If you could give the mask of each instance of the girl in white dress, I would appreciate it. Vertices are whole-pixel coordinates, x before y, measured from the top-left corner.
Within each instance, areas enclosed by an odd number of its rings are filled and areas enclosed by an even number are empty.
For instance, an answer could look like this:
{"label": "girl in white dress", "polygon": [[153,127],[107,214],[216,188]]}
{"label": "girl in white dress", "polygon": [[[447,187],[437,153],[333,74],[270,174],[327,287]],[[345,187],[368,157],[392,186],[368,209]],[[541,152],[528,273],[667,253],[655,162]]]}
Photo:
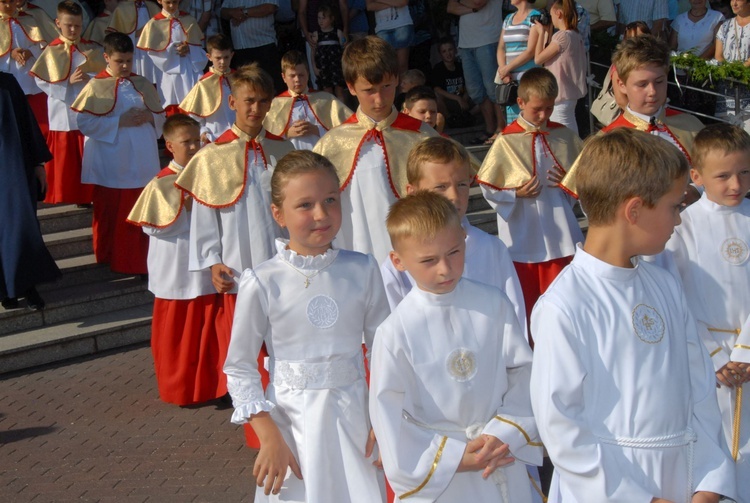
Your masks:
{"label": "girl in white dress", "polygon": [[[342,223],[338,176],[332,164],[324,157],[309,151],[294,151],[279,161],[271,180],[272,201],[271,210],[275,220],[289,231],[289,240],[276,240],[277,255],[253,269],[242,273],[231,340],[224,369],[235,409],[231,421],[238,425],[249,421],[262,443],[253,472],[259,486],[254,501],[315,502],[383,502],[372,454],[374,442],[367,413],[367,388],[361,345],[363,338],[369,351],[376,328],[387,317],[389,310],[378,266],[372,256],[333,248],[331,244]],[[269,354],[270,383],[264,397],[257,365],[257,355],[264,341]]]}

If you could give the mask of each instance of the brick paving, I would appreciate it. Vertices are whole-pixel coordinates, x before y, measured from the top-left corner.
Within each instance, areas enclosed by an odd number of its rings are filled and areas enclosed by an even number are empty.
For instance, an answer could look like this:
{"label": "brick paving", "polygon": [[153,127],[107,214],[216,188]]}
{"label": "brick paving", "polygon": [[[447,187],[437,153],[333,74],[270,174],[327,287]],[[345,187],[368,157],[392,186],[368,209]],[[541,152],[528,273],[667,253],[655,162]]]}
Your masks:
{"label": "brick paving", "polygon": [[163,403],[158,398],[150,349],[146,346],[137,346],[91,357],[80,358],[60,364],[2,376],[0,380],[0,485],[3,502],[115,501],[120,502],[252,502],[254,490],[252,467],[256,452],[245,446],[241,428],[230,425],[231,408],[218,401],[196,407],[179,407]]}

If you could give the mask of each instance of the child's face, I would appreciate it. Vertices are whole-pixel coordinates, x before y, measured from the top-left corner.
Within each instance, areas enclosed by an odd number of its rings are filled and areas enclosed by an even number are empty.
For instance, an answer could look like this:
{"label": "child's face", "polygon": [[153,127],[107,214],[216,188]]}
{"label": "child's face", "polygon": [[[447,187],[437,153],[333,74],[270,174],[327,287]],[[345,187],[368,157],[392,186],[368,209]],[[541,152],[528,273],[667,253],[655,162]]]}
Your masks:
{"label": "child's face", "polygon": [[636,255],[654,255],[663,251],[674,230],[675,226],[680,224],[681,220],[680,215],[684,198],[684,194],[687,187],[687,178],[681,178],[674,181],[670,190],[657,201],[653,208],[642,205],[635,210],[637,217],[636,229],[632,237],[633,249]]}
{"label": "child's face", "polygon": [[297,94],[303,93],[308,90],[308,86],[309,72],[305,64],[300,64],[292,68],[287,68],[282,74],[282,78],[289,90]]}
{"label": "child's face", "polygon": [[371,83],[360,76],[353,84],[347,83],[347,87],[352,95],[357,97],[363,112],[371,118],[377,121],[381,121],[389,116],[392,110],[398,83],[398,77],[394,75],[386,75],[382,81],[378,83]]}
{"label": "child's face", "polygon": [[721,150],[714,149],[709,151],[705,156],[701,173],[696,169],[691,169],[691,177],[694,183],[704,187],[708,199],[717,204],[731,207],[740,205],[750,188],[750,151],[740,151],[728,153]]}
{"label": "child's face", "polygon": [[271,101],[271,97],[267,95],[263,92],[247,85],[240,85],[233,89],[229,99],[229,105],[231,109],[236,111],[236,124],[242,131],[257,133],[262,126],[263,121],[270,107]]}
{"label": "child's face", "polygon": [[429,161],[423,163],[420,169],[421,178],[415,185],[407,184],[407,194],[421,190],[426,190],[437,193],[445,197],[455,205],[461,219],[465,216],[468,206],[472,177],[468,166],[457,160],[446,163],[441,163]]}
{"label": "child's face", "polygon": [[16,0],[0,0],[0,13],[7,16],[11,16],[15,13],[16,9]]}
{"label": "child's face", "polygon": [[118,78],[130,76],[132,70],[133,60],[133,52],[124,53],[118,52],[114,52],[110,55],[104,52],[104,57],[107,63],[108,68],[113,76]]}
{"label": "child's face", "polygon": [[170,14],[174,14],[178,12],[179,8],[179,0],[161,0],[161,4],[163,9]]}
{"label": "child's face", "polygon": [[284,200],[281,208],[271,204],[273,217],[279,225],[288,229],[290,238],[289,248],[299,254],[309,256],[319,255],[328,250],[340,227],[342,217],[340,200],[339,183],[331,174],[321,170],[298,175],[288,180],[283,189]]}
{"label": "child's face", "polygon": [[667,72],[665,68],[655,64],[649,64],[631,71],[628,76],[625,83],[618,77],[617,84],[622,92],[627,95],[629,107],[635,112],[645,115],[652,116],[656,114],[666,102],[667,94]]}
{"label": "child's face", "polygon": [[232,50],[224,50],[212,49],[208,54],[208,58],[211,62],[214,69],[218,72],[222,74],[226,73],[230,70],[230,66],[231,60],[234,54]]}
{"label": "child's face", "polygon": [[322,30],[327,31],[331,29],[333,25],[333,17],[328,15],[323,12],[319,12],[317,16],[318,23],[321,29]]}
{"label": "child's face", "polygon": [[451,225],[438,232],[434,239],[423,240],[413,237],[406,237],[401,239],[397,250],[392,251],[390,255],[392,262],[398,271],[408,271],[414,279],[420,289],[431,293],[438,294],[448,293],[454,290],[463,273],[465,256],[465,231],[458,225]]}
{"label": "child's face", "polygon": [[176,163],[184,168],[201,147],[200,130],[199,126],[185,126],[179,128],[173,132],[169,139],[165,139],[165,145],[168,151],[172,153]]}
{"label": "child's face", "polygon": [[520,96],[516,99],[520,109],[520,115],[527,121],[535,126],[540,127],[547,123],[554,109],[555,98],[542,98],[536,95],[532,94],[528,101],[524,101]]}
{"label": "child's face", "polygon": [[437,122],[437,116],[438,112],[437,107],[437,102],[430,99],[422,99],[424,100],[419,100],[413,104],[411,108],[406,110],[407,115],[427,123],[434,128]]}
{"label": "child's face", "polygon": [[70,40],[76,40],[80,37],[82,30],[82,16],[73,15],[66,13],[60,13],[55,20],[55,24],[60,31],[62,36]]}
{"label": "child's face", "polygon": [[453,44],[446,43],[439,47],[439,51],[441,58],[444,63],[452,63],[455,59],[456,54],[456,50]]}

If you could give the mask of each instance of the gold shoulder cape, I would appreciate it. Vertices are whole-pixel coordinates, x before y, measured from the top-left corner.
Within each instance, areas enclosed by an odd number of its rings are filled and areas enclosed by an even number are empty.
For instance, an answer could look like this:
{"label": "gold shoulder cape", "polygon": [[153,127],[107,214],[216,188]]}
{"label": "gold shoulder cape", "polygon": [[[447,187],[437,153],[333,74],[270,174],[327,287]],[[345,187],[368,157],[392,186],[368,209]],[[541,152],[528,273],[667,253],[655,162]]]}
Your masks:
{"label": "gold shoulder cape", "polygon": [[173,184],[182,169],[173,162],[170,162],[169,166],[164,168],[159,174],[146,185],[126,220],[134,225],[158,228],[166,228],[173,224],[179,216],[186,203],[183,192]]}
{"label": "gold shoulder cape", "polygon": [[[667,108],[659,115],[657,123],[667,125],[667,131],[676,142],[692,167],[691,153],[695,136],[705,126],[694,116]],[[614,129],[621,127],[632,128],[646,132],[653,131],[655,127],[626,109],[618,118],[609,125],[601,130],[599,134],[605,134]],[[573,195],[578,195],[575,180],[576,163],[561,182],[561,187]]]}
{"label": "gold shoulder cape", "polygon": [[[136,31],[137,27],[137,13],[136,2],[131,0],[127,0],[119,3],[117,7],[110,18],[110,22],[107,31],[114,31],[130,35]],[[149,13],[149,18],[152,18],[161,11],[160,7],[155,3],[148,1],[143,1]]]}
{"label": "gold shoulder cape", "polygon": [[[121,81],[126,79],[112,77],[106,69],[87,83],[77,98],[71,106],[73,110],[99,116],[106,115],[112,111],[116,103],[118,86]],[[144,104],[152,113],[160,113],[164,112],[154,85],[144,78],[136,74],[132,74],[127,79],[131,81],[138,93],[143,97]]]}
{"label": "gold shoulder cape", "polygon": [[82,38],[101,44],[103,44],[103,40],[106,35],[106,31],[111,19],[111,13],[104,11],[92,20],[84,32]]}
{"label": "gold shoulder cape", "polygon": [[104,60],[102,47],[95,43],[84,40],[74,43],[60,36],[46,47],[29,72],[34,76],[49,83],[57,83],[68,79],[72,70],[72,56],[74,47],[87,59],[79,68],[85,73],[100,73],[106,66],[106,61]]}
{"label": "gold shoulder cape", "polygon": [[224,88],[222,84],[222,80],[226,79],[229,74],[223,75],[214,72],[213,67],[210,67],[208,72],[204,74],[179,105],[179,108],[185,112],[204,118],[210,116],[218,110],[223,101]]}
{"label": "gold shoulder cape", "polygon": [[273,167],[281,158],[294,149],[291,143],[267,132],[263,128],[254,140],[233,124],[232,128],[219,137],[215,143],[207,145],[194,156],[176,180],[175,185],[186,192],[201,204],[214,208],[222,208],[234,205],[245,191],[247,168],[246,163],[250,149],[261,156],[267,170],[269,165]]}
{"label": "gold shoulder cape", "polygon": [[406,194],[407,177],[406,172],[406,162],[411,148],[419,141],[430,136],[438,136],[437,132],[425,123],[404,114],[399,114],[394,107],[391,114],[381,122],[375,123],[364,114],[360,109],[345,122],[320,139],[313,150],[329,159],[336,168],[340,181],[340,189],[343,191],[349,183],[356,169],[356,165],[362,145],[370,139],[383,145],[389,183],[394,194],[398,199]]}
{"label": "gold shoulder cape", "polygon": [[33,17],[38,25],[45,42],[49,43],[59,36],[59,33],[52,18],[48,15],[44,9],[28,1],[21,11]]}
{"label": "gold shoulder cape", "polygon": [[20,26],[26,35],[28,39],[34,43],[47,43],[42,31],[34,18],[30,15],[24,12],[20,12],[16,17],[7,17],[0,14],[0,56],[5,56],[8,52],[12,50],[13,44],[13,39],[12,30],[10,24],[12,20],[16,21]]}
{"label": "gold shoulder cape", "polygon": [[515,189],[524,185],[536,174],[536,159],[533,152],[533,141],[539,135],[550,151],[557,165],[565,171],[571,167],[582,148],[582,142],[576,133],[570,129],[550,121],[546,126],[535,128],[517,119],[506,127],[493,144],[483,162],[477,177],[478,182],[498,190]]}
{"label": "gold shoulder cape", "polygon": [[279,136],[284,136],[290,125],[294,102],[299,99],[307,101],[312,112],[319,123],[327,130],[331,129],[345,122],[354,113],[334,96],[327,92],[310,90],[307,94],[298,95],[290,91],[285,91],[274,98],[264,121],[264,127],[270,132]]}
{"label": "gold shoulder cape", "polygon": [[166,17],[161,11],[149,20],[144,27],[138,40],[137,45],[138,49],[157,52],[161,52],[166,50],[171,41],[173,23],[178,23],[186,35],[188,45],[202,46],[203,34],[196,20],[191,16],[184,12],[180,12],[177,16]]}

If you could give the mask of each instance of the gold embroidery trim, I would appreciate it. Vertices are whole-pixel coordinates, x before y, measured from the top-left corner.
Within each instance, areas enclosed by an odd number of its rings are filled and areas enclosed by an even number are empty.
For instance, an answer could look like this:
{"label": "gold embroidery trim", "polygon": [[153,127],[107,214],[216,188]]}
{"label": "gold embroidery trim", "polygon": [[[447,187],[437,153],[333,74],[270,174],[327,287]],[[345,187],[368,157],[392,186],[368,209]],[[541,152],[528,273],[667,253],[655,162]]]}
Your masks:
{"label": "gold embroidery trim", "polygon": [[750,346],[742,344],[736,344],[734,347],[734,349],[743,349],[750,350]]}
{"label": "gold embroidery trim", "polygon": [[426,477],[418,487],[404,494],[399,498],[404,499],[414,495],[424,488],[431,478],[436,470],[438,464],[440,460],[445,446],[447,442],[448,437],[444,436],[439,447],[430,470]]}
{"label": "gold embroidery trim", "polygon": [[536,482],[536,481],[527,470],[527,475],[533,488],[537,492],[541,499],[543,503],[547,503],[548,502],[548,498],[546,497],[541,489]]}
{"label": "gold embroidery trim", "polygon": [[509,420],[503,418],[499,416],[495,416],[494,419],[511,425],[518,429],[522,434],[527,442],[528,445],[537,447],[541,447],[544,445],[540,442],[532,442],[530,437],[526,431],[518,424]]}
{"label": "gold embroidery trim", "polygon": [[710,357],[712,357],[721,352],[722,348],[720,347],[718,347],[710,353]]}
{"label": "gold embroidery trim", "polygon": [[735,403],[733,423],[732,434],[733,432],[732,451],[732,457],[736,463],[738,457],[740,444],[740,430],[742,411],[742,402],[743,390],[742,386],[738,386],[735,391]]}
{"label": "gold embroidery trim", "polygon": [[734,334],[739,335],[741,331],[740,329],[723,329],[708,327],[709,332],[724,333],[730,333]]}

